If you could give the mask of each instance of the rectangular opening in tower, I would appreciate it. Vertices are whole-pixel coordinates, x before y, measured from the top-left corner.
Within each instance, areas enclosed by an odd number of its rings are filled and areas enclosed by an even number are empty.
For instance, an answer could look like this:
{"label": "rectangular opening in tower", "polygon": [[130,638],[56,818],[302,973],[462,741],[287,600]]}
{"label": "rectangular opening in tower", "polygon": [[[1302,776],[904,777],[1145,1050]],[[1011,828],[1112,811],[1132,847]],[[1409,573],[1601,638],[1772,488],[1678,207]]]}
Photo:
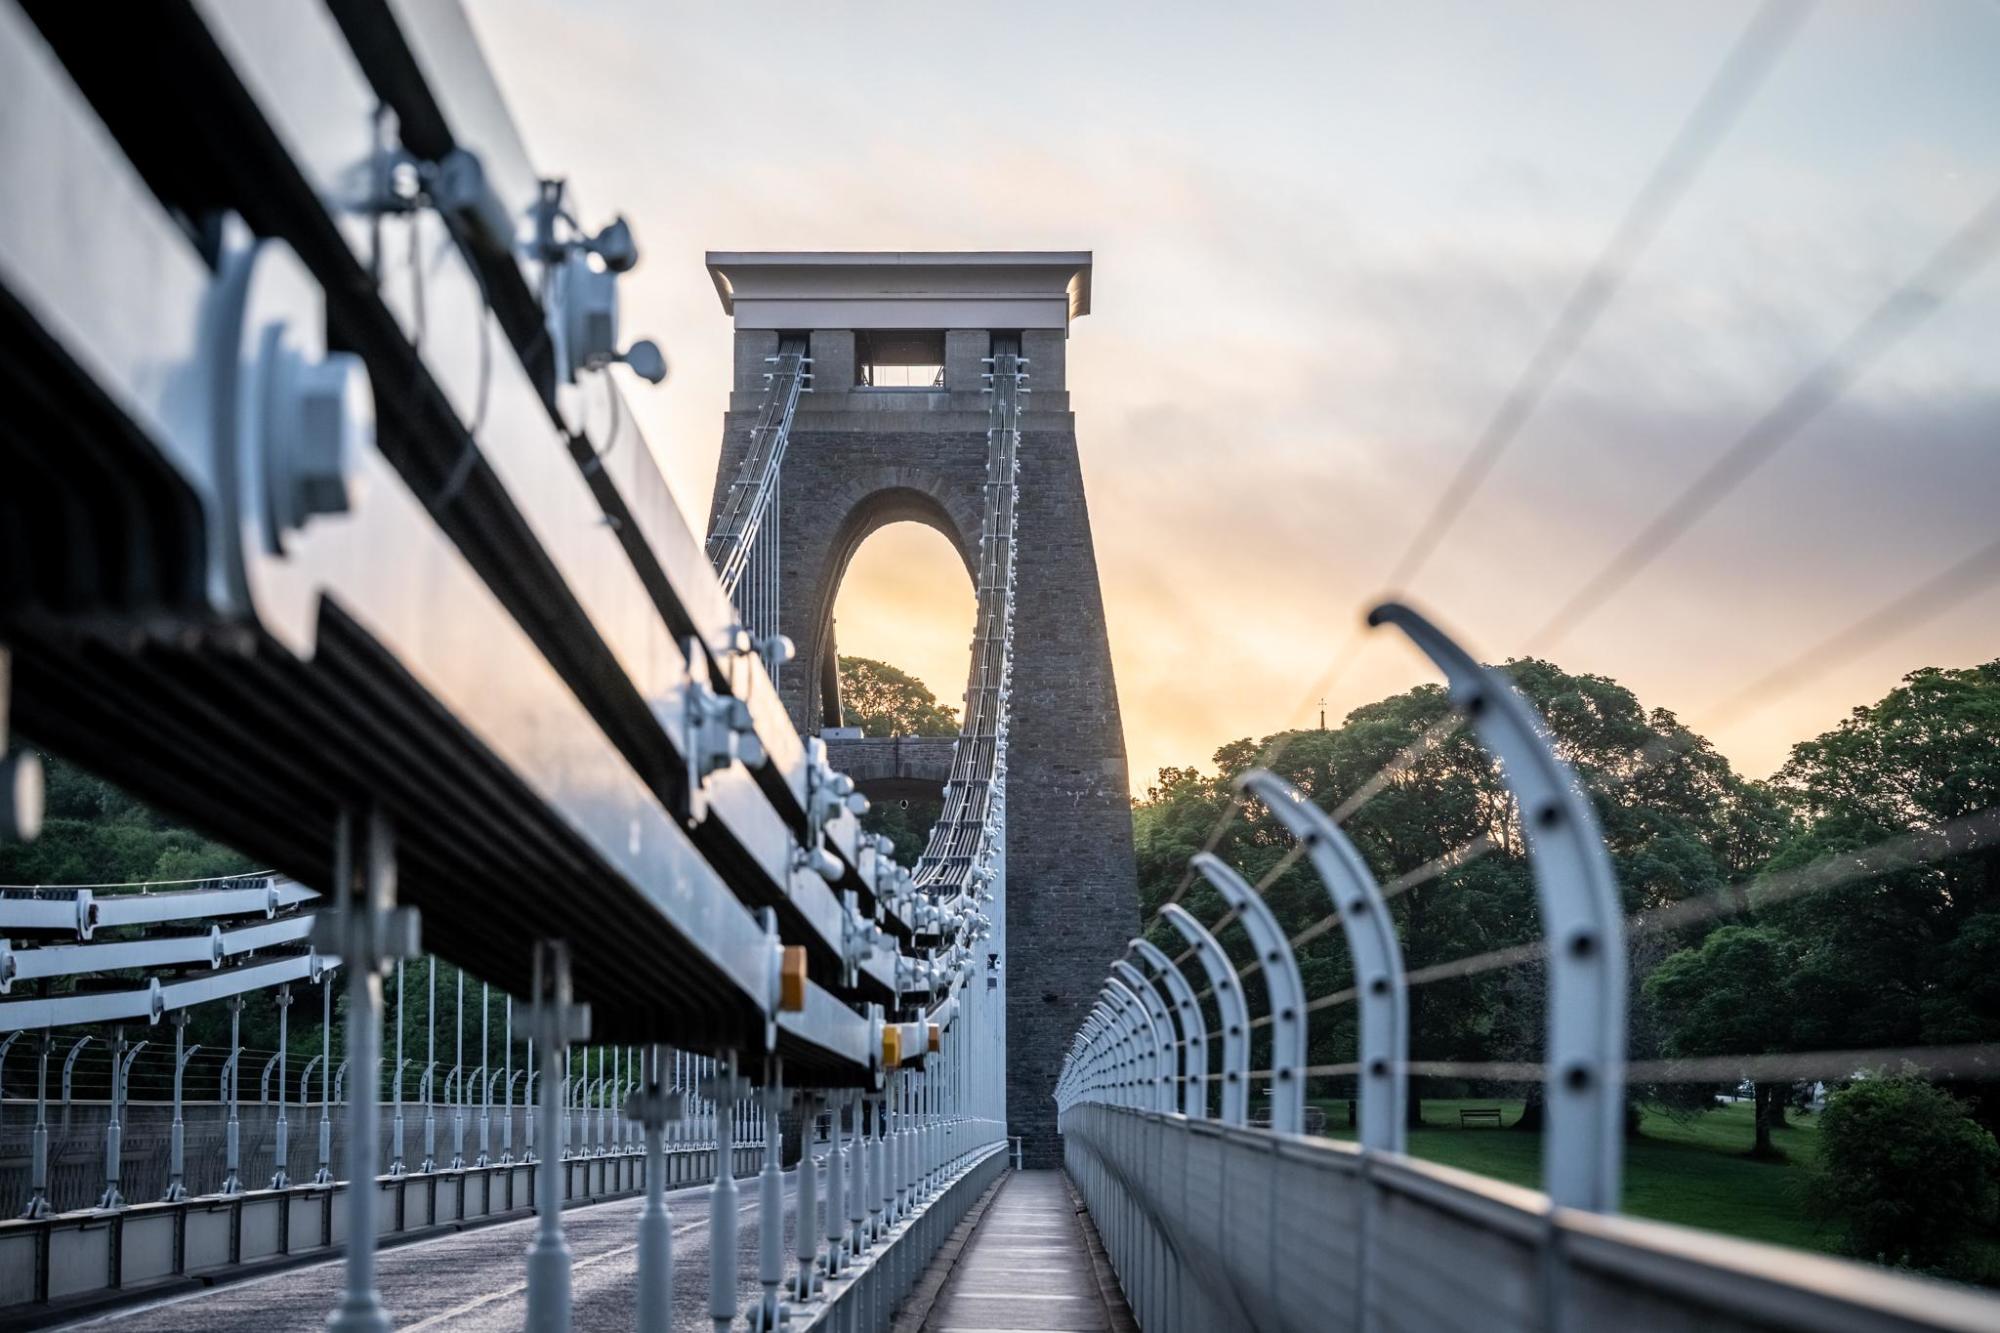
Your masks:
{"label": "rectangular opening in tower", "polygon": [[945,388],[945,334],[943,330],[867,330],[856,332],[857,385],[869,389],[931,391]]}

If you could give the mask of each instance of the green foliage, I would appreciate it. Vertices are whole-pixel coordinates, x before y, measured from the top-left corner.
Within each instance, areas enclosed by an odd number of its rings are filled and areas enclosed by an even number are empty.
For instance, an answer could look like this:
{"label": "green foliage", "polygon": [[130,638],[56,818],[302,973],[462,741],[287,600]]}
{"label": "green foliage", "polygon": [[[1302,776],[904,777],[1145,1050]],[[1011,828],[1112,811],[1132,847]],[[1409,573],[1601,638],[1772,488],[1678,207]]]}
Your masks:
{"label": "green foliage", "polygon": [[[1751,898],[1760,919],[1787,932],[1798,952],[1790,987],[1796,1049],[1971,1043],[2000,1040],[2000,848],[1889,873],[1860,877],[1779,902]],[[1777,779],[1779,793],[1795,813],[1793,829],[1767,865],[1770,873],[1822,863],[1902,833],[1928,829],[2000,804],[2000,661],[1965,669],[1915,671],[1878,703],[1857,708],[1837,728],[1796,747]],[[1988,1129],[2000,1126],[2000,1084],[1967,1082],[1959,1085]]]}
{"label": "green foliage", "polygon": [[1761,1054],[1790,1048],[1789,1006],[1786,988],[1792,953],[1790,940],[1772,928],[1731,925],[1714,930],[1699,947],[1683,950],[1664,960],[1645,981],[1644,991],[1649,1000],[1670,1017],[1673,1026],[1664,1044],[1667,1056]]}
{"label": "green foliage", "polygon": [[1857,1256],[1962,1276],[1979,1276],[1979,1260],[1967,1245],[1976,1228],[1991,1224],[2000,1194],[2000,1147],[1992,1134],[1966,1116],[1964,1106],[1941,1089],[1915,1078],[1869,1078],[1833,1095],[1820,1121],[1818,1167],[1811,1179],[1807,1202],[1814,1216],[1843,1224],[1846,1250]]}
{"label": "green foliage", "polygon": [[866,831],[890,837],[896,860],[905,867],[912,867],[923,851],[930,830],[942,812],[942,801],[912,799],[906,802],[899,800],[876,801],[860,819],[861,827]]}
{"label": "green foliage", "polygon": [[931,690],[916,678],[891,665],[871,659],[845,656],[839,658],[840,693],[843,718],[848,725],[860,727],[866,737],[957,735],[959,724],[955,709],[939,704]]}
{"label": "green foliage", "polygon": [[[1797,947],[1783,932],[1769,927],[1730,925],[1715,930],[1697,947],[1682,950],[1664,959],[1643,981],[1643,994],[1662,1024],[1662,1049],[1667,1056],[1755,1055],[1793,1050],[1794,1008],[1790,990]],[[1783,1081],[1757,1085],[1753,1155],[1772,1156],[1771,1129],[1781,1127],[1789,1084]]]}
{"label": "green foliage", "polygon": [[[1217,750],[1213,777],[1193,769],[1165,768],[1134,812],[1142,904],[1147,916],[1184,882],[1188,857],[1202,849],[1233,798],[1231,780],[1259,762],[1329,809],[1396,764],[1378,790],[1344,826],[1383,883],[1483,844],[1491,849],[1395,895],[1392,906],[1407,965],[1413,970],[1540,938],[1533,880],[1510,795],[1470,729],[1461,728],[1411,757],[1412,747],[1450,712],[1443,689],[1424,686],[1353,710],[1339,728],[1236,741]],[[1598,816],[1631,908],[1715,892],[1768,853],[1785,825],[1785,809],[1768,791],[1736,776],[1722,757],[1664,710],[1646,710],[1628,690],[1603,677],[1567,674],[1548,662],[1528,660],[1507,665],[1516,684],[1547,719],[1558,748],[1594,789]],[[1412,1056],[1421,1060],[1538,1060],[1542,1038],[1540,971],[1533,968],[1435,982],[1410,991]],[[1267,811],[1253,803],[1230,820],[1213,850],[1253,881],[1281,869],[1265,895],[1289,933],[1323,917],[1330,904],[1309,865],[1281,866],[1293,843]],[[1341,990],[1352,976],[1339,931],[1326,931],[1299,948],[1299,963],[1310,994]],[[1320,1012],[1308,1030],[1312,1063],[1341,1063],[1353,1059],[1351,1010],[1344,1006]],[[1196,882],[1184,899],[1197,920],[1214,921],[1221,904]],[[1152,937],[1172,954],[1182,945],[1157,924]],[[1241,932],[1231,931],[1222,942],[1246,958]],[[1677,754],[1671,762],[1652,761],[1663,748]]]}
{"label": "green foliage", "polygon": [[0,841],[0,884],[114,884],[200,879],[245,872],[257,868],[243,856],[166,819],[109,784],[52,755],[43,754],[47,778],[46,816],[40,837],[29,843]]}

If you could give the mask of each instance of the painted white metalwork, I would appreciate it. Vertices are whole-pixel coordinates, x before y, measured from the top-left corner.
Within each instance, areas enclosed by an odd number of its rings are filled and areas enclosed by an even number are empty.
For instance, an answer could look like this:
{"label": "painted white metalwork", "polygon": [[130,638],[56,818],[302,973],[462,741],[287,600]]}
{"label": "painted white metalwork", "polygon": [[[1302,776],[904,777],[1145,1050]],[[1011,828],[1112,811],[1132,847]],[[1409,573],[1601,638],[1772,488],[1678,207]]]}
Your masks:
{"label": "painted white metalwork", "polygon": [[1235,1125],[1248,1123],[1248,1046],[1249,1022],[1242,986],[1231,963],[1213,936],[1177,904],[1168,904],[1161,916],[1194,950],[1217,1000],[1221,1024],[1221,1117],[1224,1123]]}
{"label": "painted white metalwork", "polygon": [[1468,718],[1483,744],[1499,758],[1502,776],[1515,798],[1530,852],[1547,951],[1546,1117],[1544,1135],[1544,1186],[1558,1205],[1608,1213],[1618,1206],[1624,1134],[1623,1060],[1625,1047],[1626,963],[1622,904],[1587,791],[1573,771],[1556,755],[1539,715],[1502,674],[1481,665],[1421,615],[1393,602],[1372,611],[1369,622],[1399,627],[1446,675],[1453,704]]}
{"label": "painted white metalwork", "polygon": [[[531,1333],[562,1333],[569,1328],[571,1303],[571,1254],[563,1235],[561,1213],[563,1192],[557,1174],[565,1169],[560,1154],[550,1151],[539,1165],[537,1186],[538,1226],[527,1255],[527,1326]],[[534,1019],[545,1052],[561,1052],[566,1057],[571,1043],[589,1039],[591,1024],[590,1006],[575,1002],[566,946],[560,942],[541,942],[535,949]],[[553,1126],[563,1114],[559,1081],[544,1079],[544,1119]]]}
{"label": "painted white metalwork", "polygon": [[1299,1133],[1303,1127],[1305,1044],[1304,992],[1291,946],[1268,906],[1254,888],[1212,853],[1202,852],[1192,858],[1191,864],[1221,895],[1250,935],[1265,980],[1272,1031],[1270,1081],[1271,1124],[1280,1133]]}
{"label": "painted white metalwork", "polygon": [[1175,1109],[1178,1064],[1173,1022],[1157,991],[1133,965],[1121,959],[1111,963],[1113,974],[1140,1003],[1147,1016],[1152,1035],[1154,1059],[1151,1077],[1155,1085],[1150,1103],[1157,1109],[1168,1111]]}
{"label": "painted white metalwork", "polygon": [[1134,938],[1129,949],[1150,967],[1155,978],[1166,987],[1178,1028],[1181,1060],[1181,1101],[1183,1113],[1192,1118],[1208,1118],[1207,1082],[1209,1077],[1206,1022],[1192,989],[1179,969],[1157,946],[1142,938]]}
{"label": "painted white metalwork", "polygon": [[1354,966],[1358,1011],[1358,1058],[1362,1090],[1357,1139],[1366,1148],[1397,1152],[1405,1150],[1408,1040],[1408,1004],[1401,950],[1385,899],[1361,855],[1332,818],[1282,780],[1265,770],[1254,770],[1240,778],[1240,788],[1265,803],[1276,819],[1301,841],[1337,913]]}

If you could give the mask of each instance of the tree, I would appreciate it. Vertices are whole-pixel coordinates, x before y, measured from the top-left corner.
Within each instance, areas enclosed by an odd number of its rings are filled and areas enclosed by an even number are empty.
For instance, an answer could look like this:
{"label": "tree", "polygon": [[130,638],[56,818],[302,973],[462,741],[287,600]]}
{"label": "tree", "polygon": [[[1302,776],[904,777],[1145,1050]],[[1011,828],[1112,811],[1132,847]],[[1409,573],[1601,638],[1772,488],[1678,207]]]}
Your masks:
{"label": "tree", "polygon": [[906,868],[914,866],[926,844],[930,830],[942,813],[941,800],[912,798],[907,800],[885,800],[874,802],[860,820],[862,830],[888,837],[893,844],[895,859]]}
{"label": "tree", "polygon": [[[1424,686],[1354,709],[1335,730],[1298,731],[1225,745],[1214,753],[1215,773],[1166,768],[1135,809],[1135,839],[1145,915],[1175,891],[1232,801],[1231,780],[1260,762],[1328,810],[1366,786],[1375,792],[1344,825],[1383,883],[1478,844],[1489,850],[1394,896],[1391,906],[1408,968],[1420,969],[1540,939],[1540,924],[1533,877],[1510,793],[1469,727],[1427,746],[1416,745],[1450,710],[1445,692],[1438,686]],[[1664,710],[1644,708],[1632,693],[1605,677],[1569,674],[1549,662],[1525,659],[1505,666],[1516,685],[1546,719],[1558,750],[1592,789],[1602,829],[1630,908],[1714,892],[1765,857],[1783,826],[1784,809],[1766,789],[1738,778],[1721,756]],[[1538,1060],[1543,1052],[1539,992],[1544,980],[1531,965],[1516,972],[1442,978],[1410,990],[1411,1057],[1426,1061]],[[1325,916],[1330,905],[1309,865],[1282,865],[1293,843],[1268,812],[1253,803],[1228,821],[1213,850],[1252,881],[1279,871],[1264,895],[1289,934]],[[1352,983],[1341,932],[1323,930],[1300,947],[1297,957],[1310,994],[1326,994]],[[1342,1007],[1317,1011],[1309,1030],[1309,1060],[1337,1065],[1354,1057]],[[1221,917],[1220,903],[1196,882],[1181,901],[1200,921]],[[1529,1085],[1524,1126],[1539,1125],[1538,1085]],[[1153,940],[1175,955],[1182,944],[1156,924]],[[1247,961],[1239,929],[1221,941]],[[1421,1079],[1409,1099],[1413,1121],[1421,1120]]]}
{"label": "tree", "polygon": [[31,843],[0,841],[0,884],[114,884],[201,879],[246,872],[256,868],[247,858],[161,816],[103,780],[55,756],[42,755],[47,776],[45,818],[40,836]]}
{"label": "tree", "polygon": [[[1796,951],[1791,939],[1774,928],[1733,925],[1716,929],[1698,947],[1681,950],[1662,961],[1645,980],[1642,991],[1665,1028],[1662,1050],[1671,1057],[1752,1055],[1789,1051],[1792,1047],[1792,1004],[1787,988]],[[1780,1157],[1771,1142],[1772,1129],[1782,1126],[1790,1081],[1754,1083],[1755,1133],[1752,1157]]]}
{"label": "tree", "polygon": [[931,690],[916,678],[891,665],[871,659],[845,656],[839,658],[840,691],[843,717],[849,725],[861,727],[864,736],[952,736],[960,730],[955,709],[939,704]]}
{"label": "tree", "polygon": [[[1799,1049],[1907,1046],[2000,1041],[2000,869],[2000,847],[1843,884],[1758,908],[1760,919],[1783,928],[1799,945],[1793,990]],[[1877,703],[1856,708],[1838,727],[1796,747],[1777,779],[1778,791],[1796,814],[1796,825],[1767,866],[1773,871],[1813,864],[1911,831],[1926,830],[2000,805],[2000,660],[1964,669],[1927,668],[1913,672]],[[1958,1084],[1987,1128],[2000,1127],[2000,1082],[1968,1080]]]}
{"label": "tree", "polygon": [[1844,1224],[1846,1249],[1854,1255],[1976,1279],[1982,1276],[1966,1242],[1974,1229],[1992,1222],[2000,1189],[2000,1147],[1991,1133],[1967,1117],[1963,1103],[1920,1078],[1874,1078],[1860,1080],[1832,1096],[1820,1122],[1818,1163],[1808,1189],[1807,1205],[1819,1218]]}

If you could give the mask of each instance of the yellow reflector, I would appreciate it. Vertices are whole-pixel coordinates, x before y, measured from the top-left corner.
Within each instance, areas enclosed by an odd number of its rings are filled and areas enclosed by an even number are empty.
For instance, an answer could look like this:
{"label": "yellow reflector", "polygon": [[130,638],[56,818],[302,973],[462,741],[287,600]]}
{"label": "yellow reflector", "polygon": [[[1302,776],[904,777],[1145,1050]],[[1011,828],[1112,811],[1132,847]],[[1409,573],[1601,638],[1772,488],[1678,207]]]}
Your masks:
{"label": "yellow reflector", "polygon": [[806,1006],[807,966],[807,955],[804,946],[788,946],[784,949],[781,967],[780,1011],[795,1013],[803,1012]]}

